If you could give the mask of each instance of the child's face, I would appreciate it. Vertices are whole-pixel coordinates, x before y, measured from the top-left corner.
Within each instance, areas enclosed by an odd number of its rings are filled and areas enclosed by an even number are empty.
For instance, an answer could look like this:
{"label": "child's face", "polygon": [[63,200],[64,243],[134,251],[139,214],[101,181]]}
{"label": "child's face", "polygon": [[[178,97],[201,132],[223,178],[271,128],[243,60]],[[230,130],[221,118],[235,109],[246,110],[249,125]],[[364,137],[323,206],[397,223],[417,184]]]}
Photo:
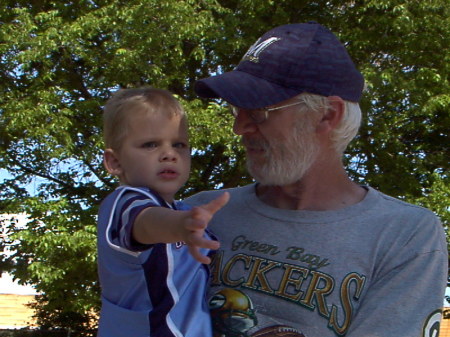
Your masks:
{"label": "child's face", "polygon": [[157,192],[168,202],[172,202],[176,193],[188,179],[190,170],[190,152],[186,120],[179,116],[168,116],[161,113],[152,114],[138,113],[129,120],[129,126],[127,134],[119,151],[115,153],[119,166],[118,175],[122,184],[137,186],[148,187]]}

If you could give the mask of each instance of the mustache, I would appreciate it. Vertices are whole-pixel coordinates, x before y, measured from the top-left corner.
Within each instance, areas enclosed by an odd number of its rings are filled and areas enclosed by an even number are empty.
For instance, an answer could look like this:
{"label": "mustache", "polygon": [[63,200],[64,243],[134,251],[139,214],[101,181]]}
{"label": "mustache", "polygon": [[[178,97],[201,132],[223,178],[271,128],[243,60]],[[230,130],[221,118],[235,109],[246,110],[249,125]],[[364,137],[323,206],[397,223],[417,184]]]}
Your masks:
{"label": "mustache", "polygon": [[241,143],[247,148],[255,148],[265,150],[269,150],[270,148],[269,142],[267,140],[254,138],[250,138],[243,136],[241,139]]}

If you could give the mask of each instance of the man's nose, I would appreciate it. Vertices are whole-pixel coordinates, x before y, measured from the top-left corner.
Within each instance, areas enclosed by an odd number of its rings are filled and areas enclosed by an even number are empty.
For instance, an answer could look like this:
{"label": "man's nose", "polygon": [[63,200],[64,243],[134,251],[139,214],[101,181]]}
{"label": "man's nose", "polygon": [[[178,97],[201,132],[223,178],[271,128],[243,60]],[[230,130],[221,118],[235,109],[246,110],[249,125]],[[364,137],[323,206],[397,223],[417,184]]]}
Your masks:
{"label": "man's nose", "polygon": [[256,124],[250,116],[249,112],[243,110],[239,112],[235,118],[233,126],[233,130],[235,134],[239,135],[243,135],[247,133],[251,133],[256,131],[257,130],[257,126]]}

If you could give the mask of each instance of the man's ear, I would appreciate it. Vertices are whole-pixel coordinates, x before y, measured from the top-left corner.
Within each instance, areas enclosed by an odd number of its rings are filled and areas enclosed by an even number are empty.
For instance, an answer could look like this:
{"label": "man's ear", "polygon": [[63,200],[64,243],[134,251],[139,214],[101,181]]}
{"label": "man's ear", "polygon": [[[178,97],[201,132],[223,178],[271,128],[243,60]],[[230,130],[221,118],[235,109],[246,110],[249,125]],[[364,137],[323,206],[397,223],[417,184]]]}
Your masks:
{"label": "man's ear", "polygon": [[320,133],[328,133],[335,129],[341,121],[343,117],[345,106],[345,104],[341,97],[335,96],[331,96],[327,97],[328,101],[329,101],[330,107],[324,114],[322,118],[317,127],[316,131]]}
{"label": "man's ear", "polygon": [[106,169],[111,175],[118,176],[122,173],[122,168],[118,157],[116,153],[113,149],[108,148],[104,151],[103,156],[103,162],[104,166]]}

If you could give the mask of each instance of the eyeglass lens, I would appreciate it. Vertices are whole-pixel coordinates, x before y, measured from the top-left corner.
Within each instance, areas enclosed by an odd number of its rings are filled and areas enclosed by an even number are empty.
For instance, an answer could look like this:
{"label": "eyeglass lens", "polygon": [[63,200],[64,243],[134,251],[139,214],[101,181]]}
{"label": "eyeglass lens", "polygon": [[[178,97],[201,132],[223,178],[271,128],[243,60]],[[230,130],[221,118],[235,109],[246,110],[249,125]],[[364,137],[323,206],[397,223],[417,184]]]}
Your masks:
{"label": "eyeglass lens", "polygon": [[232,106],[230,106],[230,111],[232,115],[236,118],[241,111],[247,111],[249,115],[249,116],[254,122],[259,123],[264,122],[267,118],[267,114],[268,112],[266,108],[257,109],[245,110],[247,109],[242,109]]}

